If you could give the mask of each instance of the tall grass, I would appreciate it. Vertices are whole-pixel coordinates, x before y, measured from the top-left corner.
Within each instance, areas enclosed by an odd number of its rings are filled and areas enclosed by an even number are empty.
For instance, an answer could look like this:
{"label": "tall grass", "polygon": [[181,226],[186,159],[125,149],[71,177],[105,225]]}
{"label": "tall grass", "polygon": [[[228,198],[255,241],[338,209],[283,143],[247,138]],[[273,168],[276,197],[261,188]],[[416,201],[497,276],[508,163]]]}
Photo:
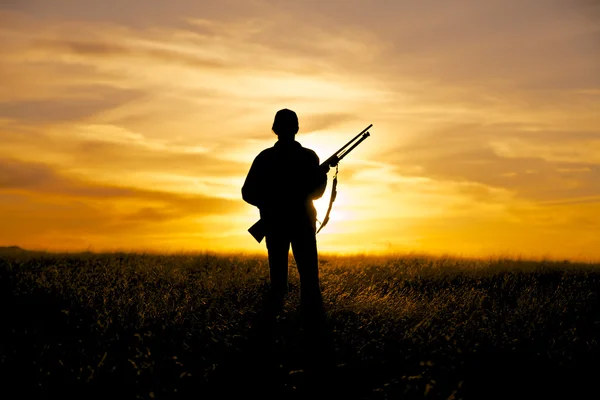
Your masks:
{"label": "tall grass", "polygon": [[[5,343],[2,353],[2,372],[14,382],[24,380],[26,389],[44,397],[72,391],[84,395],[119,393],[129,398],[166,398],[204,394],[231,389],[227,376],[240,384],[275,389],[286,397],[300,396],[306,385],[303,339],[299,313],[299,280],[292,257],[289,298],[274,330],[271,351],[263,354],[273,368],[259,375],[230,368],[241,361],[254,344],[251,339],[263,298],[268,288],[268,264],[265,257],[203,253],[166,255],[123,253],[93,254],[56,254],[12,252],[0,258]],[[510,356],[507,377],[491,383],[499,388],[519,379],[519,373],[534,368],[548,376],[564,367],[589,372],[581,363],[598,353],[600,272],[594,264],[503,259],[491,260],[463,259],[448,257],[410,256],[380,257],[328,255],[320,258],[321,285],[335,353],[335,367],[330,371],[337,395],[358,398],[414,397],[455,398],[468,397],[482,381],[480,368],[498,368],[498,355]]]}

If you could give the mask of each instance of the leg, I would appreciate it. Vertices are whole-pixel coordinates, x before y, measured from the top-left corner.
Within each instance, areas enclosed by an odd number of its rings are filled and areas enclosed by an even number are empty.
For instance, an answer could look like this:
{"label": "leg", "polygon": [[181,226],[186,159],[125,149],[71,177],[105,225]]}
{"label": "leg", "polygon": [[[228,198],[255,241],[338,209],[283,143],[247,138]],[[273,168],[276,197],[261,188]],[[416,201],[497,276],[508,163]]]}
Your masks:
{"label": "leg", "polygon": [[323,393],[323,389],[330,383],[329,375],[335,365],[335,349],[333,339],[332,330],[327,318],[322,299],[319,280],[318,261],[318,254],[314,227],[308,227],[297,230],[298,234],[292,237],[292,249],[297,264],[301,282],[301,312],[304,331],[305,359],[305,367],[307,371],[307,381],[312,383],[319,393]]}
{"label": "leg", "polygon": [[284,298],[288,291],[288,258],[290,243],[289,239],[283,234],[275,234],[266,236],[266,244],[267,244],[271,286],[270,291],[270,296],[272,300],[282,306]]}
{"label": "leg", "polygon": [[315,231],[309,226],[296,229],[291,242],[294,257],[297,265],[301,283],[301,302],[304,308],[317,308],[321,307],[322,303],[318,271],[318,258]]}

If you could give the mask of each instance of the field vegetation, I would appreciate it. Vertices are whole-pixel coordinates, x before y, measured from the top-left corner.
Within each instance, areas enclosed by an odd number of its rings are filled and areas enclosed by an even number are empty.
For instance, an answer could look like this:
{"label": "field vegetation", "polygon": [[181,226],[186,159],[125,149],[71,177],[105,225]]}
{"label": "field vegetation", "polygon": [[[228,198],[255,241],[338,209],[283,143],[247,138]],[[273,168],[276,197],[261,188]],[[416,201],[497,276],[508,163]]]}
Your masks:
{"label": "field vegetation", "polygon": [[263,398],[344,398],[348,399],[437,398],[451,399],[566,395],[571,399],[597,387],[600,323],[600,269],[595,264],[507,259],[484,260],[408,255],[381,257],[355,256],[320,256],[320,272],[326,315],[317,340],[307,340],[299,306],[299,278],[290,256],[290,293],[284,309],[272,322],[264,322],[263,302],[269,286],[267,257],[241,255],[193,254],[161,255],[124,253],[48,254],[9,249],[0,254],[0,279],[2,318],[0,358],[3,398],[139,398],[143,399],[218,398],[258,394]]}

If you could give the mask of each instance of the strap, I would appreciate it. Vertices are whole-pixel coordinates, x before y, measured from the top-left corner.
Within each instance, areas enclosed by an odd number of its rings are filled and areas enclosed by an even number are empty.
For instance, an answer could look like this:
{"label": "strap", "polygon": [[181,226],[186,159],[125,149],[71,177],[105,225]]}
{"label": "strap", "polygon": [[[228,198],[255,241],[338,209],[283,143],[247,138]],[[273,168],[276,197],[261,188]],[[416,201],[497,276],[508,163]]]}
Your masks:
{"label": "strap", "polygon": [[330,214],[332,207],[337,195],[338,172],[338,165],[337,164],[336,167],[335,175],[333,181],[332,188],[329,205],[325,216],[322,223],[321,223],[319,228],[316,233],[318,234],[324,226],[328,223]]}

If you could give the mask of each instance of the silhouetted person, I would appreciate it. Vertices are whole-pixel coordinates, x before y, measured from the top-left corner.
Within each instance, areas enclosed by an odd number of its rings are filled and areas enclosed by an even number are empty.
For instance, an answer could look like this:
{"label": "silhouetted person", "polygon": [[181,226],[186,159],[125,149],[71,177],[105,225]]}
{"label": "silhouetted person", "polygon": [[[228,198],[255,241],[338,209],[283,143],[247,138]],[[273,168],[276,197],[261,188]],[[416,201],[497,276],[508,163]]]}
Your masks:
{"label": "silhouetted person", "polygon": [[296,113],[288,109],[282,109],[276,113],[272,128],[278,139],[274,146],[263,151],[255,158],[242,188],[242,196],[245,201],[259,208],[261,218],[265,223],[271,285],[270,298],[271,305],[277,309],[281,308],[288,290],[288,257],[290,245],[297,265],[301,283],[301,304],[303,309],[317,311],[322,305],[318,273],[318,258],[316,240],[316,211],[313,204],[313,200],[320,198],[326,188],[328,167],[319,168],[319,159],[315,152],[302,146],[294,139],[300,127]]}

